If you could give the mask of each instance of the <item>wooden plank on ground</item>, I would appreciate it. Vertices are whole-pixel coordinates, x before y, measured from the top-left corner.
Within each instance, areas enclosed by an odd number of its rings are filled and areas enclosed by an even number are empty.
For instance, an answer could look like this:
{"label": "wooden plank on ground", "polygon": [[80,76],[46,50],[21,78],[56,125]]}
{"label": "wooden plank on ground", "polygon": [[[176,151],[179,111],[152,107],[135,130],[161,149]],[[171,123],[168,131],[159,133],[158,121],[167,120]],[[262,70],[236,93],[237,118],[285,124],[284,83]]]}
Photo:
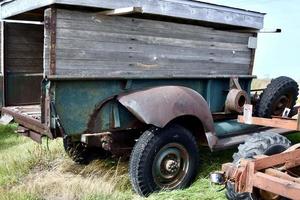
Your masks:
{"label": "wooden plank on ground", "polygon": [[[290,120],[277,118],[267,119],[269,118],[252,117],[252,124],[257,125],[265,126],[269,127],[282,128],[292,130],[299,130],[298,126],[297,125],[297,120]],[[245,117],[241,116],[242,115],[238,116],[238,122],[243,123],[245,123],[244,118]]]}

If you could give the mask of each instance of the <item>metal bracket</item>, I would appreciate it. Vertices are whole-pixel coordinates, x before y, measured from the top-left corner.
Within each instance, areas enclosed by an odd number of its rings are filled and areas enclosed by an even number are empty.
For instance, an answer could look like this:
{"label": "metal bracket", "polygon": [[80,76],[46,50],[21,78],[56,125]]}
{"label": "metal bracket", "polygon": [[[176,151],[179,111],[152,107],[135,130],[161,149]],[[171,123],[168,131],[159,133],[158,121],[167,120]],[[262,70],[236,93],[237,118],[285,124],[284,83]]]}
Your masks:
{"label": "metal bracket", "polygon": [[231,77],[233,78],[230,78],[230,89],[235,89],[242,90],[242,89],[239,83],[239,79],[235,77]]}
{"label": "metal bracket", "polygon": [[112,15],[110,16],[117,15],[124,15],[128,14],[143,13],[143,11],[142,7],[128,7],[124,8],[120,8],[112,10],[104,11],[98,13],[98,15]]}
{"label": "metal bracket", "polygon": [[3,22],[10,23],[25,24],[41,25],[44,25],[44,22],[38,21],[34,21],[20,20],[13,20],[7,19],[3,19],[1,20],[0,21]]}

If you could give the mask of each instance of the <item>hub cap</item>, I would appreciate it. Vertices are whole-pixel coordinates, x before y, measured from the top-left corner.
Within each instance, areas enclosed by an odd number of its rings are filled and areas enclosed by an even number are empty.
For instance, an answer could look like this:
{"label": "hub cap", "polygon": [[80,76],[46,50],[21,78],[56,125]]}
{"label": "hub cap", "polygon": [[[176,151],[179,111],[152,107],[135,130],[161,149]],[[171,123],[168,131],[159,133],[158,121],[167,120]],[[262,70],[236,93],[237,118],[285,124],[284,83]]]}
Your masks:
{"label": "hub cap", "polygon": [[280,116],[283,112],[285,108],[287,108],[291,107],[291,98],[289,94],[285,95],[282,95],[280,98],[279,97],[277,101],[275,101],[272,107],[272,114],[276,116]]}
{"label": "hub cap", "polygon": [[155,157],[152,168],[152,171],[155,183],[161,188],[168,189],[174,189],[183,181],[188,170],[189,164],[189,156],[187,151],[185,147],[177,143],[170,143],[160,149],[160,150]]}

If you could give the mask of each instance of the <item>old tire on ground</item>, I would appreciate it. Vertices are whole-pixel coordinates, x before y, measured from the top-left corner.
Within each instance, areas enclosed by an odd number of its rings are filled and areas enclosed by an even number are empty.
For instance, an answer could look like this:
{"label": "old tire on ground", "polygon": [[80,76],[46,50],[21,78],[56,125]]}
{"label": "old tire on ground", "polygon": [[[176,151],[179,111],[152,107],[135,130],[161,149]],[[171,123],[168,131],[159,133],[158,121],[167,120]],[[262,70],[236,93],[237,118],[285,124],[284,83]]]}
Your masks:
{"label": "old tire on ground", "polygon": [[282,76],[272,80],[271,82],[263,92],[261,96],[260,100],[256,108],[256,114],[260,117],[270,118],[272,116],[281,116],[285,108],[293,108],[296,103],[296,101],[298,97],[298,86],[297,82],[290,78],[288,77]]}
{"label": "old tire on ground", "polygon": [[72,138],[68,136],[63,138],[63,143],[65,151],[71,159],[75,162],[79,164],[87,164],[93,160],[98,159],[103,159],[109,156],[109,152],[106,151],[100,148],[92,147],[87,147],[87,145],[79,141],[72,141]]}
{"label": "old tire on ground", "polygon": [[135,192],[143,196],[147,196],[156,191],[163,189],[167,189],[167,190],[184,188],[190,185],[195,178],[197,174],[199,163],[199,158],[198,147],[195,139],[191,132],[179,125],[173,125],[163,129],[159,129],[154,127],[144,132],[135,145],[130,158],[129,169],[130,180]]}
{"label": "old tire on ground", "polygon": [[[238,164],[241,159],[253,159],[254,156],[259,155],[272,155],[283,152],[291,146],[291,142],[285,137],[278,134],[273,133],[269,132],[264,132],[255,134],[245,141],[246,142],[238,147],[238,152],[233,155],[234,163]],[[246,200],[265,199],[261,195],[261,191],[257,191],[254,193],[239,193],[235,192],[234,184],[228,181],[227,188],[226,197],[230,200]],[[279,197],[274,199],[281,200],[285,198]]]}

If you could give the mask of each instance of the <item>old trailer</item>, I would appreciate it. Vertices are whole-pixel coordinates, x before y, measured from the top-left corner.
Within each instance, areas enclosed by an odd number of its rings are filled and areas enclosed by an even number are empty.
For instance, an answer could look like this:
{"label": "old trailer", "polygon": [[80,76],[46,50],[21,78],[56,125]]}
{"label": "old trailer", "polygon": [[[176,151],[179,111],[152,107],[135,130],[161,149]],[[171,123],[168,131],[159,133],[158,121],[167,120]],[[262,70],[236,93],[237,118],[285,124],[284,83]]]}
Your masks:
{"label": "old trailer", "polygon": [[[273,129],[257,126],[240,124],[236,120],[237,115],[242,112],[244,105],[252,100],[250,93],[251,81],[255,77],[252,73],[258,33],[263,27],[264,14],[260,13],[190,0],[109,0],[105,1],[57,0],[3,0],[1,4],[1,68],[2,122],[7,123],[13,120],[20,125],[19,132],[39,142],[43,136],[54,139],[62,136],[66,152],[77,162],[86,164],[94,154],[104,157],[111,154],[119,156],[123,156],[130,153],[130,177],[134,190],[142,196],[161,189],[176,189],[188,186],[196,176],[199,162],[198,144],[207,145],[212,150],[224,149],[243,142],[248,135],[258,131],[287,132],[281,129]],[[276,102],[278,93],[265,95],[273,98],[254,99],[257,104],[258,115],[274,115],[274,106],[281,111],[281,107],[293,108],[298,94],[298,85],[291,78],[281,77],[271,86],[279,89],[279,95],[286,97],[286,102]]]}
{"label": "old trailer", "polygon": [[[290,147],[291,142],[283,136],[272,134],[268,134],[264,135],[255,135],[248,138],[244,144],[240,145],[238,153],[234,154],[234,162],[223,164],[221,172],[216,172],[211,174],[211,181],[218,184],[225,184],[227,189],[226,195],[229,200],[248,200],[257,199],[268,200],[272,199],[276,200],[289,199],[299,199],[300,191],[299,169],[300,163],[300,144],[296,144]],[[253,124],[272,127],[278,127],[296,131],[300,131],[300,108],[298,108],[298,114],[296,118],[280,117],[275,117],[271,119],[258,117],[254,117],[251,120]],[[243,116],[239,116],[239,121],[242,123],[246,122]]]}

